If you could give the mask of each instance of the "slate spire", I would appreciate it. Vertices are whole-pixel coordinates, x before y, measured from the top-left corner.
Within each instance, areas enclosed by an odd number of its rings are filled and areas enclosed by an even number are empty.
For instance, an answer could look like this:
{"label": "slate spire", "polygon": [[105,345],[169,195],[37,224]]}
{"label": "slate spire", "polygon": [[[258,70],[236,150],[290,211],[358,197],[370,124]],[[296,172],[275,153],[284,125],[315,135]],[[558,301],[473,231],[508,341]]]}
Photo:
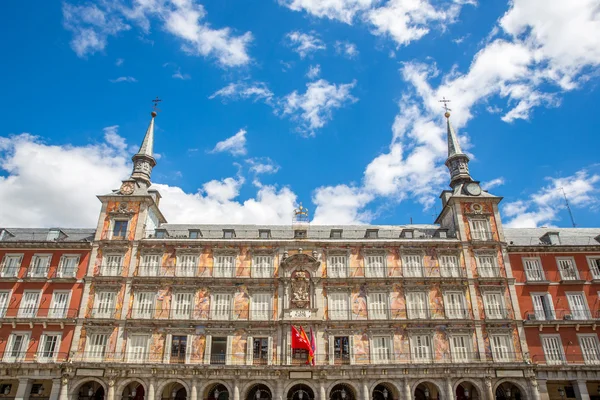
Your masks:
{"label": "slate spire", "polygon": [[156,161],[153,155],[154,135],[154,120],[157,115],[156,111],[151,111],[151,119],[142,143],[139,150],[132,158],[134,164],[131,179],[135,180],[149,187],[151,183],[151,173],[153,168],[156,164]]}

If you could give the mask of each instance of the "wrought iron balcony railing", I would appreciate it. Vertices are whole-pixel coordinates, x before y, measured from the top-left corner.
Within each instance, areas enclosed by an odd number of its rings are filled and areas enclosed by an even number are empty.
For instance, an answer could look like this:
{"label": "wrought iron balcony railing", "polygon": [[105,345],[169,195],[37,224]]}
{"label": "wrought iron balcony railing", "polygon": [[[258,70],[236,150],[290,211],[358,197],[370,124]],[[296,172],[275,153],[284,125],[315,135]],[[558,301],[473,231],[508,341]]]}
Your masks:
{"label": "wrought iron balcony railing", "polygon": [[51,307],[29,308],[22,308],[10,307],[5,309],[0,309],[0,318],[9,319],[29,319],[27,318],[36,319],[72,319],[77,318],[79,309],[75,309],[60,307]]}

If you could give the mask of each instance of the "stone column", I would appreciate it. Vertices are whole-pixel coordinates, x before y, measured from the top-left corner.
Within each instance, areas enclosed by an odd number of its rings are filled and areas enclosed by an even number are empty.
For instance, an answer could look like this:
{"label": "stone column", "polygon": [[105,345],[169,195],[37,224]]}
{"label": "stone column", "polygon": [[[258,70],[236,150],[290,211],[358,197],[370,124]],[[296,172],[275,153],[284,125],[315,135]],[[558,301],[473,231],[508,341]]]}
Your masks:
{"label": "stone column", "polygon": [[584,380],[577,380],[573,386],[577,400],[590,400],[590,398],[587,387],[587,382]]}
{"label": "stone column", "polygon": [[52,380],[52,386],[51,391],[49,396],[49,400],[58,400],[59,398],[60,391],[61,387],[61,380],[60,378],[56,378]]}
{"label": "stone column", "polygon": [[492,387],[492,382],[490,377],[486,377],[485,380],[485,386],[486,396],[488,400],[495,400],[495,398]]}
{"label": "stone column", "polygon": [[68,389],[68,385],[69,381],[68,377],[64,376],[61,380],[61,385],[60,389],[59,400],[68,400],[69,398]]}
{"label": "stone column", "polygon": [[540,392],[539,394],[537,379],[536,381],[535,377],[531,377],[530,380],[530,390],[533,400],[541,400],[540,397]]}
{"label": "stone column", "polygon": [[197,387],[198,383],[197,379],[193,379],[192,381],[191,388],[190,400],[197,400],[198,396]]}
{"label": "stone column", "polygon": [[274,400],[283,400],[283,381],[281,377],[279,376],[276,382],[275,395]]}
{"label": "stone column", "polygon": [[237,380],[234,381],[233,394],[233,400],[240,400],[239,385],[239,381]]}
{"label": "stone column", "polygon": [[114,400],[115,398],[115,382],[112,378],[108,380],[108,389],[107,400]]}
{"label": "stone column", "polygon": [[319,389],[320,395],[320,400],[327,400],[325,386],[325,381],[321,380],[320,383]]}
{"label": "stone column", "polygon": [[545,380],[536,380],[537,385],[538,385],[537,389],[539,398],[539,400],[549,400],[549,395],[547,385],[547,381]]}
{"label": "stone column", "polygon": [[156,383],[154,378],[151,378],[149,381],[148,387],[148,391],[145,396],[146,400],[154,400],[155,398],[155,387]]}
{"label": "stone column", "polygon": [[15,400],[28,400],[29,398],[30,393],[31,389],[32,381],[27,378],[20,378],[18,381],[18,386],[17,391],[15,396]]}
{"label": "stone column", "polygon": [[404,392],[405,400],[412,400],[413,398],[413,396],[410,383],[408,379],[405,379],[404,382]]}
{"label": "stone column", "polygon": [[454,392],[451,378],[447,378],[446,380],[446,384],[447,400],[455,400],[456,397]]}
{"label": "stone column", "polygon": [[370,400],[369,390],[368,386],[367,381],[363,381],[362,383],[363,399],[364,400]]}

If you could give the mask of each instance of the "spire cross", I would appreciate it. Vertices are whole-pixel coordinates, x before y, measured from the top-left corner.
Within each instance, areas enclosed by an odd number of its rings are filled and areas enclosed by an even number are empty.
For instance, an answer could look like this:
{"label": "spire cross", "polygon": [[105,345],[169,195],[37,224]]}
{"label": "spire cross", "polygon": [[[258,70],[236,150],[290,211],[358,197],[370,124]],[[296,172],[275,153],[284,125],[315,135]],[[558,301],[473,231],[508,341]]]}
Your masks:
{"label": "spire cross", "polygon": [[157,96],[156,99],[154,99],[152,100],[153,104],[153,112],[160,111],[158,108],[158,103],[163,101]]}
{"label": "spire cross", "polygon": [[451,100],[447,100],[444,96],[442,100],[439,100],[439,102],[443,103],[443,106],[446,112],[447,113],[448,113],[453,110],[448,108],[448,104],[447,103],[451,102]]}

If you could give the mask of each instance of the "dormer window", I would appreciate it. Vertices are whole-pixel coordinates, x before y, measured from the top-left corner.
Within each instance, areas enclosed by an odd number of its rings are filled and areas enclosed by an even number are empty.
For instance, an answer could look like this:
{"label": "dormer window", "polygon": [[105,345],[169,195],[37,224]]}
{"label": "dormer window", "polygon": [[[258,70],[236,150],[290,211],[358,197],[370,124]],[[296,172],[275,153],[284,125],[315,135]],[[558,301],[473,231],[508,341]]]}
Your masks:
{"label": "dormer window", "polygon": [[372,239],[377,239],[378,237],[378,229],[367,229],[365,234],[365,238]]}
{"label": "dormer window", "polygon": [[340,239],[342,238],[342,234],[343,230],[341,229],[332,229],[330,233],[330,238],[335,239]]}
{"label": "dormer window", "polygon": [[231,239],[235,238],[235,230],[231,229],[224,229],[223,232],[223,238],[227,239]]}
{"label": "dormer window", "polygon": [[201,232],[202,231],[194,230],[190,230],[189,233],[189,238],[192,239],[197,239],[202,237]]}
{"label": "dormer window", "polygon": [[262,239],[267,239],[271,238],[271,231],[266,229],[263,229],[259,230],[259,238]]}
{"label": "dormer window", "polygon": [[437,232],[437,236],[442,239],[444,239],[448,238],[448,232],[445,230],[440,230]]}
{"label": "dormer window", "polygon": [[164,239],[166,236],[166,231],[162,229],[158,229],[155,231],[155,235],[157,239]]}
{"label": "dormer window", "polygon": [[55,241],[59,239],[60,235],[60,230],[58,229],[50,229],[48,232],[46,240],[49,241]]}
{"label": "dormer window", "polygon": [[410,229],[404,229],[402,232],[401,237],[408,239],[410,239],[414,238],[414,230]]}
{"label": "dormer window", "polygon": [[129,220],[115,220],[113,224],[112,237],[113,238],[120,238],[122,239],[127,237],[128,224]]}
{"label": "dormer window", "polygon": [[307,231],[305,230],[294,230],[294,238],[306,238],[307,236]]}
{"label": "dormer window", "polygon": [[551,245],[560,245],[560,241],[559,234],[558,232],[548,232],[542,237],[542,241],[547,243]]}
{"label": "dormer window", "polygon": [[8,235],[7,231],[4,229],[0,229],[0,241],[4,240],[4,239],[9,236]]}

